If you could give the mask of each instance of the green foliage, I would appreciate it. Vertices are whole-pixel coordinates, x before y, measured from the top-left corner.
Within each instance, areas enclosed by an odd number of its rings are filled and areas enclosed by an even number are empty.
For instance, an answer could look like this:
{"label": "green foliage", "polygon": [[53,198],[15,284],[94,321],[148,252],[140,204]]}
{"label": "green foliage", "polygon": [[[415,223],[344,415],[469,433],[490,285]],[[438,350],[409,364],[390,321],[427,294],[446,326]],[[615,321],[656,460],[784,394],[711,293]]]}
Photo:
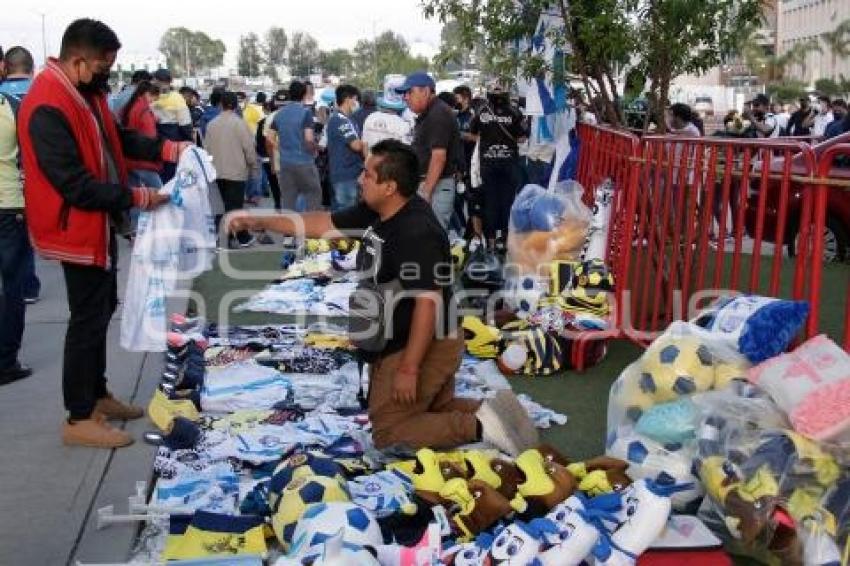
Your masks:
{"label": "green foliage", "polygon": [[823,78],[815,81],[815,90],[819,93],[832,97],[836,96],[843,93],[841,85],[833,79],[829,78]]}
{"label": "green foliage", "polygon": [[409,47],[403,37],[391,31],[385,31],[372,41],[364,39],[358,41],[352,53],[352,82],[364,88],[381,88],[384,76],[388,74],[407,74],[417,70],[427,70],[429,66],[428,60],[423,57],[415,57],[411,55]]}
{"label": "green foliage", "polygon": [[315,38],[308,33],[298,31],[294,33],[291,38],[291,42],[289,48],[289,62],[290,70],[293,76],[305,78],[317,70],[319,63],[320,53],[318,47],[318,43]]}
{"label": "green foliage", "polygon": [[267,30],[263,47],[266,61],[271,65],[277,66],[286,64],[286,59],[288,44],[288,36],[283,28],[273,26]]}
{"label": "green foliage", "polygon": [[[441,59],[447,61],[462,48],[480,50],[491,63],[493,73],[504,79],[512,79],[518,76],[533,77],[545,72],[570,72],[579,77],[588,91],[601,98],[607,121],[620,123],[618,79],[633,69],[646,78],[659,104],[666,104],[671,80],[682,74],[704,72],[720,63],[724,56],[735,51],[745,29],[760,18],[763,0],[553,0],[422,0],[425,15],[451,25],[450,34],[452,42],[441,50]],[[533,37],[540,14],[545,11],[561,16],[566,25],[547,32],[547,39],[566,53],[566,69],[557,68],[558,61],[545,61],[536,53],[518,52],[513,47],[517,40]]]}
{"label": "green foliage", "polygon": [[192,31],[184,27],[168,28],[160,39],[159,50],[166,58],[166,65],[174,76],[186,76],[191,73],[202,72],[222,65],[226,48],[222,41],[213,39],[203,32],[199,31]]}
{"label": "green foliage", "polygon": [[319,64],[323,72],[332,75],[347,77],[351,75],[353,63],[353,55],[346,49],[339,48],[329,51],[322,51],[320,55],[320,60]]}
{"label": "green foliage", "polygon": [[261,50],[261,46],[259,38],[256,33],[252,32],[239,37],[239,50],[237,56],[237,71],[239,75],[247,77],[254,77],[259,76],[261,67],[265,64],[266,60]]}
{"label": "green foliage", "polygon": [[802,81],[791,79],[787,79],[781,81],[772,83],[766,86],[766,92],[770,97],[779,102],[793,102],[806,95],[806,83]]}

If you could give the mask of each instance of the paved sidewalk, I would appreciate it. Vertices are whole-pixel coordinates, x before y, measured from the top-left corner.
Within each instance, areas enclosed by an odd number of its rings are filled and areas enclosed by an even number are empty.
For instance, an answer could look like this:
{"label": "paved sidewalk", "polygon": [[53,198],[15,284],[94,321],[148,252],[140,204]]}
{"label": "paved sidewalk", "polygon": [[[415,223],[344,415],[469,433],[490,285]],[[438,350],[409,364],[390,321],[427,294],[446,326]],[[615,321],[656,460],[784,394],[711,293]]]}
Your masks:
{"label": "paved sidewalk", "polygon": [[[87,563],[126,561],[138,525],[108,527],[98,532],[95,527],[96,509],[114,503],[116,513],[127,513],[127,498],[135,489],[136,480],[149,480],[154,449],[140,441],[143,432],[152,426],[145,418],[125,425],[138,441],[130,447],[115,451],[66,447],[61,444],[60,429],[64,415],[61,392],[62,349],[68,314],[64,283],[59,263],[38,261],[37,270],[43,286],[41,301],[28,307],[26,330],[21,360],[34,368],[34,375],[20,382],[0,387],[0,424],[3,452],[0,476],[0,561],[5,566],[74,564],[77,560]],[[145,406],[155,388],[161,365],[162,355],[131,353],[122,350],[119,345],[120,306],[110,329],[108,348],[108,372],[110,388],[119,398]],[[123,239],[120,245],[119,298],[123,299],[129,249]]]}

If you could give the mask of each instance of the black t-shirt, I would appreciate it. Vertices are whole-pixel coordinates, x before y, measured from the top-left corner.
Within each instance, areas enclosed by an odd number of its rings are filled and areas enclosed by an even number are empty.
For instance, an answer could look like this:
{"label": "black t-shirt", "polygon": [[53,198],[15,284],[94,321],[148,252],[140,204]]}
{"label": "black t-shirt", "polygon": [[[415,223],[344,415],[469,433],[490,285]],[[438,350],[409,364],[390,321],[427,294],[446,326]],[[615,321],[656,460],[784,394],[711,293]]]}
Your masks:
{"label": "black t-shirt", "polygon": [[804,110],[800,109],[794,112],[789,119],[787,130],[788,135],[793,136],[806,136],[810,135],[810,129],[802,126],[802,122],[807,118],[812,111],[810,108]]}
{"label": "black t-shirt", "polygon": [[493,108],[486,106],[473,118],[470,128],[471,133],[480,135],[480,157],[482,165],[489,165],[506,164],[518,158],[518,147],[517,138],[524,136],[523,117],[517,110],[510,106]]}
{"label": "black t-shirt", "polygon": [[463,163],[463,152],[457,120],[452,110],[440,99],[434,98],[428,108],[417,118],[413,136],[412,147],[418,158],[420,175],[424,177],[427,173],[433,149],[445,149],[447,155],[446,164],[440,178],[452,176],[457,170],[459,164]]}
{"label": "black t-shirt", "polygon": [[[384,222],[364,203],[333,213],[331,217],[334,227],[339,230],[362,232],[360,249],[357,259],[357,270],[363,274],[375,275],[379,285],[398,278],[404,291],[442,291],[444,304],[442,316],[438,317],[440,334],[445,334],[452,293],[452,271],[449,244],[446,233],[437,220],[430,205],[419,196],[414,196],[393,216]],[[405,349],[408,340],[414,305],[414,297],[407,297],[398,301],[393,311],[393,331],[383,355],[390,354]]]}

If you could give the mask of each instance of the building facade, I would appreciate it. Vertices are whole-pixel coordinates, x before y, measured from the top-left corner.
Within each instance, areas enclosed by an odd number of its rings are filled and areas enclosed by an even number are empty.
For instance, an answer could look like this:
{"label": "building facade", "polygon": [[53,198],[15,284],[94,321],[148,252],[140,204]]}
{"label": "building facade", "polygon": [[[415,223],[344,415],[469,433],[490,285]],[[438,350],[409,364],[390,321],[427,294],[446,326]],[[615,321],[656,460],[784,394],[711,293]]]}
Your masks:
{"label": "building facade", "polygon": [[809,52],[804,63],[795,65],[788,69],[787,76],[812,84],[820,78],[831,78],[838,79],[841,74],[850,79],[850,58],[835,57],[823,39],[822,34],[833,31],[840,23],[850,18],[850,0],[779,0],[777,8],[777,49],[780,54],[787,52],[799,43],[815,40],[819,42],[822,52]]}

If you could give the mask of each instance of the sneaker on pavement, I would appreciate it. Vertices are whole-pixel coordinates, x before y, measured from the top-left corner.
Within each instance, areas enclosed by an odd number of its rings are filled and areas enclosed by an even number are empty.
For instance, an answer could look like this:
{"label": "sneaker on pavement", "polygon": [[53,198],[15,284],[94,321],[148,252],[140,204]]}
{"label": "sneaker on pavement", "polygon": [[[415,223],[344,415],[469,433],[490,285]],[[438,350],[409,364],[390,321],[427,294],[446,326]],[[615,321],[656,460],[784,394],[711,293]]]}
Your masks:
{"label": "sneaker on pavement", "polygon": [[502,390],[497,393],[495,397],[485,400],[475,415],[482,425],[482,440],[494,445],[510,456],[515,457],[526,450],[535,447],[539,442],[539,438],[536,428],[517,398],[511,390]]}
{"label": "sneaker on pavement", "polygon": [[266,233],[264,232],[257,237],[257,242],[262,245],[272,245],[275,243],[273,239]]}
{"label": "sneaker on pavement", "polygon": [[29,367],[16,362],[13,366],[0,371],[0,385],[6,385],[30,376],[34,371]]}
{"label": "sneaker on pavement", "polygon": [[132,420],[140,418],[145,414],[142,408],[126,404],[114,398],[111,393],[97,401],[94,410],[96,412],[103,415],[105,418],[115,420]]}
{"label": "sneaker on pavement", "polygon": [[252,235],[249,239],[245,241],[241,241],[237,240],[239,248],[248,248],[252,246],[257,242],[256,238]]}
{"label": "sneaker on pavement", "polygon": [[103,416],[94,412],[89,419],[74,421],[68,421],[63,425],[62,440],[65,445],[101,448],[117,448],[127,446],[133,443],[133,439],[127,432],[111,427]]}

